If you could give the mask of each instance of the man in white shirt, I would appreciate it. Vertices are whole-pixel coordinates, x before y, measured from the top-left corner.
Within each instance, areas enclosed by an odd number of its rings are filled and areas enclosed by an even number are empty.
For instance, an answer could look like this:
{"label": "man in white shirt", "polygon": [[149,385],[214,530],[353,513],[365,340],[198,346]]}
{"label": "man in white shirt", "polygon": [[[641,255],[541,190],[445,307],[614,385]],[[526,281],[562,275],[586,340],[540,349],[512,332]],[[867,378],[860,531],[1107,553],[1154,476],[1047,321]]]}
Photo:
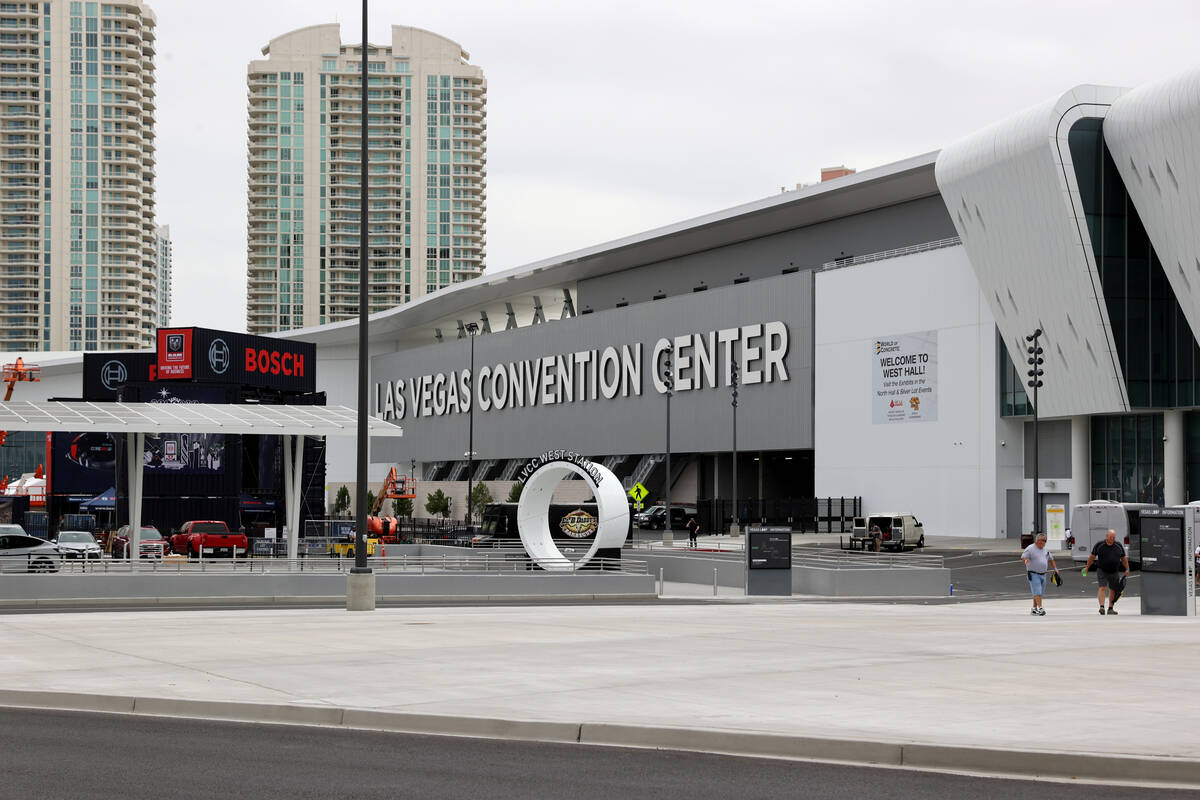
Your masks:
{"label": "man in white shirt", "polygon": [[1053,568],[1054,572],[1058,572],[1053,556],[1046,548],[1047,538],[1044,533],[1038,533],[1033,544],[1029,545],[1023,552],[1021,557],[1026,566],[1028,579],[1033,597],[1033,606],[1030,613],[1036,616],[1044,616],[1045,612],[1042,603],[1048,568]]}

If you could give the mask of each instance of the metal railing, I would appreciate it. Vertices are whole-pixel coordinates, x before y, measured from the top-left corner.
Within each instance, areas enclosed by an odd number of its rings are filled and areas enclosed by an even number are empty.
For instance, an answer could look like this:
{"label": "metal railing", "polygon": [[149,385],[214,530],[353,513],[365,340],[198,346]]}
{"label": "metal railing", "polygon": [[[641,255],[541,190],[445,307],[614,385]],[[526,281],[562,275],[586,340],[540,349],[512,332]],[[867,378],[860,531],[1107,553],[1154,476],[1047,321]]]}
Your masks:
{"label": "metal railing", "polygon": [[[823,498],[743,498],[738,501],[739,524],[787,525],[796,533],[817,532],[848,532],[852,529],[854,517],[862,514],[862,497],[827,497]],[[702,532],[724,533],[729,531],[734,511],[731,500],[722,498],[698,500],[696,505]]]}
{"label": "metal railing", "polygon": [[944,560],[942,556],[927,555],[914,553],[886,553],[847,551],[819,548],[804,547],[793,549],[793,566],[804,566],[838,570],[843,569],[900,568],[920,568],[931,569],[944,567]]}
{"label": "metal railing", "polygon": [[[514,574],[544,575],[612,573],[639,575],[648,574],[647,563],[639,560],[594,558],[582,565],[567,558],[535,561],[520,551],[464,551],[460,554],[413,555],[407,554],[387,555],[377,554],[368,558],[368,565],[377,574],[420,574],[491,575]],[[187,559],[179,556],[162,559],[140,559],[136,566],[136,574],[276,574],[295,573],[316,574],[347,573],[355,564],[355,559],[337,556],[331,558],[227,558]],[[98,559],[65,559],[60,556],[36,554],[28,556],[0,556],[0,569],[4,572],[42,572],[62,575],[77,574],[114,575],[135,573],[135,565],[126,560]]]}
{"label": "metal railing", "polygon": [[817,271],[823,271],[841,268],[914,254],[927,251],[961,245],[961,239],[956,236],[941,239],[873,253],[843,258],[823,263]]}
{"label": "metal railing", "polygon": [[[671,544],[665,544],[660,541],[640,541],[635,538],[626,541],[626,547],[632,550],[641,550],[664,553],[690,554],[695,553],[703,554],[715,552],[722,553],[739,553],[744,552],[744,542],[740,539],[717,540],[713,541],[709,540],[700,542],[695,547]],[[676,531],[677,536],[684,532]]]}

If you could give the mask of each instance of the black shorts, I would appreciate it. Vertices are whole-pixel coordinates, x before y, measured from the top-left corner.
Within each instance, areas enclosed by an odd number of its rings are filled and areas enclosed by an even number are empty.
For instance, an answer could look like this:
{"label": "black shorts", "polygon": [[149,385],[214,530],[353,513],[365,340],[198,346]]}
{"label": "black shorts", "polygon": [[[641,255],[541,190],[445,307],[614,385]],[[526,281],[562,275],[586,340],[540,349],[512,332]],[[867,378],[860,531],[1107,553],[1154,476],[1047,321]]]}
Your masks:
{"label": "black shorts", "polygon": [[1120,591],[1120,586],[1122,573],[1116,571],[1110,572],[1098,569],[1096,574],[1099,586],[1102,588],[1107,588],[1116,591]]}

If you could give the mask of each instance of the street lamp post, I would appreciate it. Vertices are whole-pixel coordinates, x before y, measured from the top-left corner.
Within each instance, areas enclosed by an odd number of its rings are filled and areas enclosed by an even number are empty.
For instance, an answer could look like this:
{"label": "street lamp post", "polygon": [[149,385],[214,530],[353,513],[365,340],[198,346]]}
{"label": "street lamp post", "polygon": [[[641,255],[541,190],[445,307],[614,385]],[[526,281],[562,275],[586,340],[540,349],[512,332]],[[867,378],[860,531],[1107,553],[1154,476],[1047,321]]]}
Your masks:
{"label": "street lamp post", "polygon": [[731,535],[736,536],[740,534],[738,510],[737,441],[737,422],[738,390],[740,375],[738,363],[734,360],[731,365],[731,395],[732,417],[732,498]]}
{"label": "street lamp post", "polygon": [[347,610],[375,610],[375,586],[372,571],[367,565],[366,533],[368,513],[367,489],[368,473],[368,340],[368,240],[367,231],[368,127],[367,101],[368,93],[368,0],[362,0],[361,80],[360,115],[360,211],[358,331],[358,370],[356,523],[355,528],[355,563],[348,576],[347,593]]}
{"label": "street lamp post", "polygon": [[1038,342],[1043,333],[1039,327],[1032,334],[1026,336],[1026,341],[1031,344],[1027,348],[1028,357],[1027,364],[1031,367],[1027,372],[1028,379],[1027,386],[1033,390],[1032,400],[1034,413],[1033,456],[1033,479],[1034,533],[1035,539],[1041,531],[1041,523],[1039,467],[1039,423],[1038,390],[1043,384],[1041,377],[1044,373],[1040,366],[1044,363],[1043,349]]}
{"label": "street lamp post", "polygon": [[469,370],[470,380],[469,385],[471,394],[468,398],[468,408],[469,418],[468,435],[469,439],[467,455],[468,461],[468,488],[466,506],[466,520],[468,529],[471,525],[472,513],[472,487],[474,450],[473,445],[473,416],[475,404],[474,399],[475,394],[474,383],[475,372],[474,368],[475,336],[480,326],[473,321],[464,325],[470,341],[470,363]]}
{"label": "street lamp post", "polygon": [[673,345],[668,343],[664,350],[664,375],[663,379],[666,396],[666,420],[665,485],[665,514],[663,539],[665,543],[673,542],[673,527],[671,499],[671,400],[673,393],[674,382],[673,377]]}

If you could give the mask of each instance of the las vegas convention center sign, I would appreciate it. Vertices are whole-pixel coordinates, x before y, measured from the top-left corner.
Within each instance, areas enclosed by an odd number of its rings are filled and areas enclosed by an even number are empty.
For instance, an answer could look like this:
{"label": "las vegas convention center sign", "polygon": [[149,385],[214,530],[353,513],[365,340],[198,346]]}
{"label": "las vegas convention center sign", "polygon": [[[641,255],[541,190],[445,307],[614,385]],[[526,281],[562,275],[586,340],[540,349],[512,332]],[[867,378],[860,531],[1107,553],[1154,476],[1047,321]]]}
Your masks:
{"label": "las vegas convention center sign", "polygon": [[467,368],[386,379],[374,382],[374,412],[385,421],[447,416],[470,412],[473,403],[479,412],[597,402],[643,395],[649,389],[661,395],[666,392],[664,361],[671,348],[671,370],[676,394],[731,386],[733,362],[738,361],[741,385],[768,384],[790,380],[785,361],[789,347],[789,329],[786,323],[777,320],[616,345],[478,365],[474,374]]}

